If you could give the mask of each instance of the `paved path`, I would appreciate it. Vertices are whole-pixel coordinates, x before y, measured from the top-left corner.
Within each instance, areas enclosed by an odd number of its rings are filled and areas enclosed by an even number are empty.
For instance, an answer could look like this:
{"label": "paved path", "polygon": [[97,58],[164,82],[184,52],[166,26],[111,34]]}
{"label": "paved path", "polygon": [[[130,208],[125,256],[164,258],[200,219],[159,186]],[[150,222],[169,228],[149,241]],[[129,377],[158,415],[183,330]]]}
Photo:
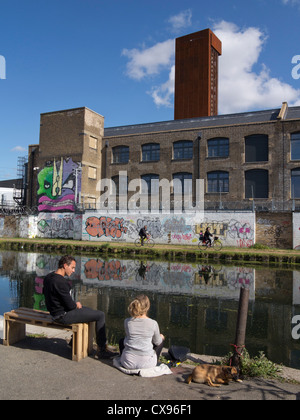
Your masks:
{"label": "paved path", "polygon": [[[112,366],[112,361],[99,361],[91,357],[85,359],[78,363],[71,361],[71,350],[67,345],[66,340],[68,333],[63,331],[45,329],[49,338],[28,337],[24,340],[10,347],[3,346],[0,338],[0,400],[46,400],[106,400],[104,410],[108,410],[112,402],[124,401],[137,400],[133,404],[138,405],[140,401],[147,401],[150,405],[158,401],[186,404],[190,401],[207,400],[291,400],[300,399],[300,384],[260,379],[246,380],[242,383],[235,383],[219,388],[211,388],[207,386],[193,383],[187,385],[184,381],[194,367],[189,365],[182,365],[173,369],[173,374],[154,378],[144,378],[124,374]],[[300,371],[292,369],[285,369],[285,375],[300,382]],[[193,360],[211,361],[209,357],[192,355]],[[34,332],[41,332],[40,328]]]}

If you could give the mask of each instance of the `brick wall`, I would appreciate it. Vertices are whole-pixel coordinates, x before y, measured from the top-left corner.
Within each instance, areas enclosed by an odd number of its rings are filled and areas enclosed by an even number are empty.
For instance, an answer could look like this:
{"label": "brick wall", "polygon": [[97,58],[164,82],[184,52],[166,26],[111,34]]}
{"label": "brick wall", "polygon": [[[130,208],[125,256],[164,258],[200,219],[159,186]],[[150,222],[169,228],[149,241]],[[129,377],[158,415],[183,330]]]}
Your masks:
{"label": "brick wall", "polygon": [[292,214],[291,212],[287,213],[283,212],[277,213],[261,212],[256,214],[256,243],[264,244],[270,247],[275,248],[289,249],[293,247],[293,227]]}

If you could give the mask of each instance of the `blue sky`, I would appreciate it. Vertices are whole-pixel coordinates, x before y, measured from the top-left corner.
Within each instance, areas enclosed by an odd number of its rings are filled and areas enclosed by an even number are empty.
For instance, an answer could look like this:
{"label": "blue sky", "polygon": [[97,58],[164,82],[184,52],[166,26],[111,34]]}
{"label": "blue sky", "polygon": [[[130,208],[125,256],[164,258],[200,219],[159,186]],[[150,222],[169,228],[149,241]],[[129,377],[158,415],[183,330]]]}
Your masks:
{"label": "blue sky", "polygon": [[300,105],[300,79],[292,78],[292,58],[300,54],[299,34],[300,0],[217,0],[209,2],[200,0],[153,0],[149,1],[141,0],[0,0],[0,180],[16,177],[17,157],[26,155],[28,145],[38,143],[40,113],[85,106],[103,115],[106,127],[169,120],[173,119],[174,69],[174,38],[210,27],[223,42],[223,54],[220,59],[219,114],[280,107],[282,101],[288,101],[289,105]]}

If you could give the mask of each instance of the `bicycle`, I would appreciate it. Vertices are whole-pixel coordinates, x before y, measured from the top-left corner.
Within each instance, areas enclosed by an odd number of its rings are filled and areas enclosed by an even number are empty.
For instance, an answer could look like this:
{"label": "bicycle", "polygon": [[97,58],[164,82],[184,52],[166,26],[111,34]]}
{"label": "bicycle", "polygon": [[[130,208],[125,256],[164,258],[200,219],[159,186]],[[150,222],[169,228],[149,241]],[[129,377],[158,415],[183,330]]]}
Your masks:
{"label": "bicycle", "polygon": [[[146,237],[148,238],[144,238],[143,244],[146,246],[150,247],[152,248],[155,244],[154,240],[149,236]],[[142,245],[142,241],[141,237],[140,237],[135,240],[135,245],[139,247],[143,246]]]}
{"label": "bicycle", "polygon": [[216,236],[212,238],[211,244],[209,244],[209,241],[207,241],[200,239],[198,245],[199,249],[202,251],[212,248],[213,249],[216,251],[218,251],[222,249],[222,243],[220,239]]}

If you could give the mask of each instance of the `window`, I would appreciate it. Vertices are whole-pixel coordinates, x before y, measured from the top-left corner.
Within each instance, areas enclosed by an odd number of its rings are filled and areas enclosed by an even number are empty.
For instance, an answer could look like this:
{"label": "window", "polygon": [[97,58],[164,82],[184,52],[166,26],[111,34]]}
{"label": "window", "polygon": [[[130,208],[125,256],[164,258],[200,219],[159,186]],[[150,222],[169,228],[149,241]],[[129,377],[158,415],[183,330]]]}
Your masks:
{"label": "window", "polygon": [[268,178],[268,171],[266,170],[256,169],[258,170],[250,170],[245,172],[245,198],[268,198],[269,185]]}
{"label": "window", "polygon": [[207,145],[208,143],[208,157],[228,157],[229,155],[229,139],[227,138],[216,138],[208,140]]}
{"label": "window", "polygon": [[89,139],[89,147],[96,150],[97,148],[97,138],[96,138],[92,136],[90,136]]}
{"label": "window", "polygon": [[129,159],[129,147],[127,146],[117,146],[112,149],[113,157],[113,163],[128,163]]}
{"label": "window", "polygon": [[266,135],[250,135],[252,136],[247,136],[245,139],[245,162],[251,162],[268,161],[268,136]]}
{"label": "window", "polygon": [[188,159],[192,159],[193,157],[193,142],[191,141],[178,141],[173,144],[173,156],[174,160]]}
{"label": "window", "polygon": [[142,146],[142,161],[144,162],[155,161],[159,161],[160,159],[160,145],[155,143],[150,143]]}
{"label": "window", "polygon": [[85,208],[90,209],[96,209],[96,198],[92,197],[87,197],[85,203]]}
{"label": "window", "polygon": [[215,171],[207,174],[207,193],[221,193],[219,192],[225,193],[229,192],[229,173],[224,171]]}
{"label": "window", "polygon": [[[111,179],[114,184],[115,188],[116,196],[123,195],[128,193],[128,178],[129,177],[118,174],[120,175],[113,176]],[[121,173],[122,175],[122,172]]]}
{"label": "window", "polygon": [[[192,175],[191,173],[187,173],[183,172],[181,173],[175,173],[173,176],[173,180],[177,180],[181,181],[180,187],[181,189],[181,193],[184,194],[184,193],[189,194],[189,193],[192,194]],[[176,188],[176,182],[174,185],[174,192],[179,192]]]}
{"label": "window", "polygon": [[145,181],[147,185],[147,190],[144,189],[142,184],[142,193],[145,194],[151,195],[151,193],[156,194],[158,194],[159,188],[159,175],[155,174],[148,174],[140,176],[142,177],[140,178]]}
{"label": "window", "polygon": [[291,134],[291,159],[294,160],[300,160],[300,132],[296,133]]}
{"label": "window", "polygon": [[291,197],[294,198],[300,198],[300,168],[296,168],[291,171]]}
{"label": "window", "polygon": [[97,169],[93,167],[89,167],[88,170],[88,178],[92,179],[96,179],[97,177]]}

